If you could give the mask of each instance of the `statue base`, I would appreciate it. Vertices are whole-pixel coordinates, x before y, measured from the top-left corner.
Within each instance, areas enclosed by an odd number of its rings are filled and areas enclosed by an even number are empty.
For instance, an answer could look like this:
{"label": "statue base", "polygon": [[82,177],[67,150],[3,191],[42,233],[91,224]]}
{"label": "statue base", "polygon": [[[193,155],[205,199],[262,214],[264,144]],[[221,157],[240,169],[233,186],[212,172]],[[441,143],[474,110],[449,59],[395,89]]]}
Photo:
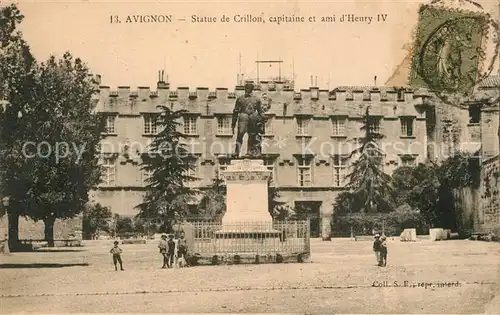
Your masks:
{"label": "statue base", "polygon": [[268,210],[268,181],[271,173],[264,164],[263,160],[259,158],[246,158],[233,159],[224,174],[227,190],[227,210],[222,220],[222,229],[214,233],[217,252],[222,253],[271,253],[277,251],[283,233],[273,228],[273,222]]}

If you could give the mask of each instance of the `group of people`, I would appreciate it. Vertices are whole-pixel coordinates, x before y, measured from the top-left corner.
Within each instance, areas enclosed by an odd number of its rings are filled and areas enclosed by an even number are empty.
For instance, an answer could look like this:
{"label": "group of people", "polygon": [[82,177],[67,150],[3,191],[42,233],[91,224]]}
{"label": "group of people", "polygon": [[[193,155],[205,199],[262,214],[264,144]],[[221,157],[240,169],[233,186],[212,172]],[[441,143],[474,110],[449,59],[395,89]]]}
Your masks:
{"label": "group of people", "polygon": [[[162,255],[163,261],[162,269],[171,268],[174,266],[181,267],[187,267],[187,255],[188,249],[187,242],[185,238],[183,233],[181,233],[180,237],[176,240],[173,234],[167,235],[162,233],[161,239],[158,246],[160,255]],[[119,242],[114,240],[114,245],[110,252],[112,254],[113,262],[116,272],[118,269],[118,265],[120,266],[120,270],[124,271],[121,255],[123,251],[119,246]]]}
{"label": "group of people", "polygon": [[187,266],[187,260],[186,262],[187,252],[187,242],[182,233],[179,238],[180,239],[175,240],[173,234],[168,235],[163,234],[160,241],[158,246],[160,254],[162,254],[163,258],[163,264],[162,269],[171,268],[175,265],[180,267]]}
{"label": "group of people", "polygon": [[387,264],[387,240],[385,235],[380,236],[379,234],[374,235],[373,250],[375,253],[376,258],[378,266],[385,267]]}

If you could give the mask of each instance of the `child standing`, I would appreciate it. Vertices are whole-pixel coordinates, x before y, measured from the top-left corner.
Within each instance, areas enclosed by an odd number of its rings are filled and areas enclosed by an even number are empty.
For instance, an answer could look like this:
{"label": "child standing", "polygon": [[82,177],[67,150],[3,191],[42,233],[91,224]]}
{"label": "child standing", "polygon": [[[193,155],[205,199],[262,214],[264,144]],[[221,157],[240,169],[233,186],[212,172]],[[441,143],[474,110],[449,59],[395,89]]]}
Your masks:
{"label": "child standing", "polygon": [[387,244],[386,237],[383,235],[380,240],[381,240],[380,251],[380,260],[379,265],[385,267],[387,262]]}
{"label": "child standing", "polygon": [[121,271],[124,271],[121,257],[122,251],[122,249],[118,247],[119,242],[118,241],[114,241],[114,246],[110,251],[110,252],[113,256],[113,262],[115,267],[115,271],[117,271],[117,262],[118,264],[119,262]]}

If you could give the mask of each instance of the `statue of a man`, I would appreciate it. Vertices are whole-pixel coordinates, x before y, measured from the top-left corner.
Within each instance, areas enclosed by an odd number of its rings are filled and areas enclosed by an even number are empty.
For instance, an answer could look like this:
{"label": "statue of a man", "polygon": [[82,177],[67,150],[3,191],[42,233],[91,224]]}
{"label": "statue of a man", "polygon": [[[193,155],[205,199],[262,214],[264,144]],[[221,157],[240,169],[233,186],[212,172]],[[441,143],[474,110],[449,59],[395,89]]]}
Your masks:
{"label": "statue of a man", "polygon": [[261,140],[265,118],[262,104],[260,99],[252,94],[254,87],[252,83],[247,83],[245,86],[245,94],[237,98],[233,112],[232,125],[233,135],[237,121],[238,123],[237,137],[236,142],[235,155],[239,156],[242,143],[245,133],[248,133],[248,150],[247,155],[253,157],[257,157],[261,156]]}

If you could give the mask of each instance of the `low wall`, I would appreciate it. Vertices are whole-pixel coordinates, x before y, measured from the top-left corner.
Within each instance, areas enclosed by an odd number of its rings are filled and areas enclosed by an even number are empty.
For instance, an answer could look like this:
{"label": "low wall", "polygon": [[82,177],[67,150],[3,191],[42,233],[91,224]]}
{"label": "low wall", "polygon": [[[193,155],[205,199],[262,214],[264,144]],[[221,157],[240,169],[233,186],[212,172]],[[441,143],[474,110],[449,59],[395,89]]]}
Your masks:
{"label": "low wall", "polygon": [[[81,215],[74,218],[68,219],[57,219],[54,224],[54,240],[70,239],[72,234],[81,238],[83,219]],[[34,222],[33,220],[20,217],[19,220],[19,239],[45,239],[44,230],[45,226],[43,221]],[[0,238],[3,239],[8,232],[8,219],[6,214],[0,218]]]}
{"label": "low wall", "polygon": [[481,169],[481,191],[478,218],[475,227],[476,232],[488,233],[489,232],[500,231],[500,156],[488,160],[483,163]]}

